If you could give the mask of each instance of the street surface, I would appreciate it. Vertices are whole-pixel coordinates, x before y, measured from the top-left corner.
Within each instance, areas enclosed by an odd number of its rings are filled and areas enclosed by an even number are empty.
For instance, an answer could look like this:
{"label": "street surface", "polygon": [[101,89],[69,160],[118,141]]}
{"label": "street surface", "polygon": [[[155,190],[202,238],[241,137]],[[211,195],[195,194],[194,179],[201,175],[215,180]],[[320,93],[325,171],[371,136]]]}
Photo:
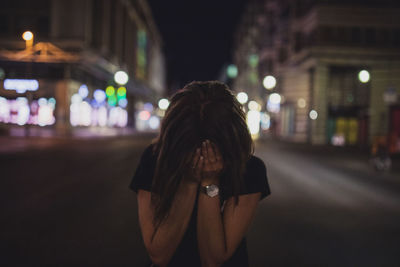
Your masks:
{"label": "street surface", "polygon": [[[0,212],[0,266],[144,266],[147,255],[142,243],[137,219],[136,196],[128,187],[141,153],[155,135],[136,135],[123,137],[83,138],[0,137]],[[272,194],[261,202],[247,238],[251,266],[400,266],[400,176],[396,173],[378,173],[371,170],[366,159],[350,150],[335,148],[317,148],[267,140],[256,142],[256,155],[265,160]]]}

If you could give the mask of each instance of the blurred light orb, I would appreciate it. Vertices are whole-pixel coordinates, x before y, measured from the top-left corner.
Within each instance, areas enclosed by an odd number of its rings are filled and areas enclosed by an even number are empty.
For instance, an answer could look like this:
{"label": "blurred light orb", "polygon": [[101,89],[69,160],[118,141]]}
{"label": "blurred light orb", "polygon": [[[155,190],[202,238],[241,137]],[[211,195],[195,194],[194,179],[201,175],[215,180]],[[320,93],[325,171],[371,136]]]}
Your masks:
{"label": "blurred light orb", "polygon": [[260,129],[260,121],[261,119],[260,112],[255,110],[250,110],[247,114],[247,123],[249,130],[252,135],[255,135],[259,133]]}
{"label": "blurred light orb", "polygon": [[297,102],[298,107],[301,108],[305,108],[306,106],[306,102],[304,98],[299,98]]}
{"label": "blurred light orb", "polygon": [[151,116],[149,120],[149,127],[154,130],[158,129],[160,124],[160,119],[156,116]]}
{"label": "blurred light orb", "polygon": [[123,98],[118,101],[118,105],[123,108],[126,108],[128,103],[127,99],[125,98]]}
{"label": "blurred light orb", "polygon": [[50,98],[49,100],[48,98],[48,103],[52,105],[55,105],[56,103],[56,99],[54,98]]}
{"label": "blurred light orb", "polygon": [[17,124],[21,126],[26,124],[28,122],[30,114],[30,110],[28,105],[26,104],[28,103],[20,103],[22,104],[18,107]]}
{"label": "blurred light orb", "polygon": [[22,37],[25,41],[29,41],[33,39],[33,33],[30,31],[26,31],[22,34]]}
{"label": "blurred light orb", "polygon": [[280,95],[278,93],[274,93],[269,96],[269,101],[273,104],[280,104],[282,99]]}
{"label": "blurred light orb", "polygon": [[317,111],[313,110],[311,110],[309,114],[310,119],[315,120],[317,119],[318,115]]}
{"label": "blurred light orb", "polygon": [[139,115],[139,119],[143,121],[147,121],[150,117],[151,115],[149,111],[144,110],[140,112]]}
{"label": "blurred light orb", "polygon": [[265,77],[263,80],[263,85],[266,89],[270,90],[274,88],[276,85],[276,78],[270,75],[266,76]]}
{"label": "blurred light orb", "polygon": [[158,107],[162,110],[166,110],[168,108],[169,104],[170,104],[168,99],[164,98],[163,98],[161,99],[160,99],[158,103]]}
{"label": "blurred light orb", "polygon": [[93,94],[94,98],[96,101],[96,102],[100,104],[100,103],[104,102],[106,98],[106,94],[103,90],[99,89],[96,89]]}
{"label": "blurred light orb", "polygon": [[117,71],[114,76],[114,79],[117,84],[121,85],[125,85],[127,83],[129,79],[128,74],[124,71]]}
{"label": "blurred light orb", "polygon": [[108,98],[108,102],[109,106],[113,106],[112,107],[116,106],[117,102],[117,97],[114,95],[113,95]]}
{"label": "blurred light orb", "polygon": [[254,68],[257,67],[257,66],[259,62],[259,56],[256,54],[251,54],[249,57],[248,62],[250,66]]}
{"label": "blurred light orb", "polygon": [[270,123],[271,119],[269,114],[264,112],[262,113],[261,114],[261,119],[260,117],[261,123],[261,128],[264,130],[268,130],[270,127]]}
{"label": "blurred light orb", "polygon": [[38,122],[39,126],[44,126],[54,124],[55,120],[53,114],[53,109],[52,109],[48,106],[42,106],[39,108],[38,115]]}
{"label": "blurred light orb", "polygon": [[108,86],[106,89],[106,95],[109,97],[115,94],[115,88],[112,86]]}
{"label": "blurred light orb", "polygon": [[143,109],[149,112],[152,112],[154,108],[152,104],[148,102],[143,105]]}
{"label": "blurred light orb", "polygon": [[38,102],[39,106],[43,106],[47,105],[47,99],[43,98],[39,98]]}
{"label": "blurred light orb", "polygon": [[248,99],[248,95],[244,92],[239,92],[237,95],[237,99],[239,102],[239,103],[243,104],[247,103]]}
{"label": "blurred light orb", "polygon": [[370,73],[366,70],[361,70],[358,75],[358,77],[360,81],[360,82],[365,83],[369,82],[370,80]]}
{"label": "blurred light orb", "polygon": [[259,111],[261,110],[261,106],[255,101],[250,101],[248,105],[249,110],[252,111]]}
{"label": "blurred light orb", "polygon": [[119,87],[117,91],[117,95],[121,97],[125,97],[126,95],[126,87]]}
{"label": "blurred light orb", "polygon": [[81,102],[82,102],[82,98],[79,94],[76,94],[72,95],[71,99],[71,103],[73,104],[77,104]]}
{"label": "blurred light orb", "polygon": [[84,84],[82,84],[79,88],[78,92],[79,94],[83,99],[87,97],[89,93],[88,87]]}
{"label": "blurred light orb", "polygon": [[236,66],[237,65],[231,64],[229,66],[228,64],[227,71],[227,76],[232,79],[237,77],[238,73],[238,70]]}

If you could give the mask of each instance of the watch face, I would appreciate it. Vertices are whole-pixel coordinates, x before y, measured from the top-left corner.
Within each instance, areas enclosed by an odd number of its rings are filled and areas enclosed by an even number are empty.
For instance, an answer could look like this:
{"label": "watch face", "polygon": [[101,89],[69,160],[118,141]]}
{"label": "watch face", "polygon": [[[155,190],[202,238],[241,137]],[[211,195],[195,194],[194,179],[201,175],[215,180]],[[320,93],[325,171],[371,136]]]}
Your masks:
{"label": "watch face", "polygon": [[219,192],[219,190],[218,186],[214,185],[211,185],[206,187],[207,193],[208,196],[213,197],[217,196]]}

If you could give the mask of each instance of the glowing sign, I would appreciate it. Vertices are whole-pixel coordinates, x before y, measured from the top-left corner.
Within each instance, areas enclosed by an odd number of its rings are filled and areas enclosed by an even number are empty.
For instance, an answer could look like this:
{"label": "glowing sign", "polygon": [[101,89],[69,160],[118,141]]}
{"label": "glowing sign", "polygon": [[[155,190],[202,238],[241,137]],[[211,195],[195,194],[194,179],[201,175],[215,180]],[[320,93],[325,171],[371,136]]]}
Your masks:
{"label": "glowing sign", "polygon": [[4,88],[7,90],[14,90],[18,92],[16,93],[24,93],[27,91],[37,91],[39,87],[39,83],[37,80],[29,79],[5,79],[4,82]]}

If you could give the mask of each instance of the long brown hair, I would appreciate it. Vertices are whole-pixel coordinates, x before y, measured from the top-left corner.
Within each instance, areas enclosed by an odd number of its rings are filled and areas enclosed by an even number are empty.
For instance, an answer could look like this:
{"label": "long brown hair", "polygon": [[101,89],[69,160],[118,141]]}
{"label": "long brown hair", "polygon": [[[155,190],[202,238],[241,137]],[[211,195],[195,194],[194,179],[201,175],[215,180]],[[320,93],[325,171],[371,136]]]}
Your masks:
{"label": "long brown hair", "polygon": [[226,84],[216,81],[192,82],[177,92],[171,97],[169,106],[162,121],[160,133],[154,142],[154,152],[158,155],[155,173],[152,186],[152,202],[155,208],[154,224],[157,228],[167,217],[171,208],[175,195],[182,180],[188,172],[196,148],[201,146],[202,141],[207,139],[216,144],[222,155],[224,164],[220,182],[220,186],[226,194],[235,196],[235,202],[237,206],[239,192],[243,184],[242,179],[247,161],[253,153],[254,145],[246,123],[245,114],[240,104]]}

